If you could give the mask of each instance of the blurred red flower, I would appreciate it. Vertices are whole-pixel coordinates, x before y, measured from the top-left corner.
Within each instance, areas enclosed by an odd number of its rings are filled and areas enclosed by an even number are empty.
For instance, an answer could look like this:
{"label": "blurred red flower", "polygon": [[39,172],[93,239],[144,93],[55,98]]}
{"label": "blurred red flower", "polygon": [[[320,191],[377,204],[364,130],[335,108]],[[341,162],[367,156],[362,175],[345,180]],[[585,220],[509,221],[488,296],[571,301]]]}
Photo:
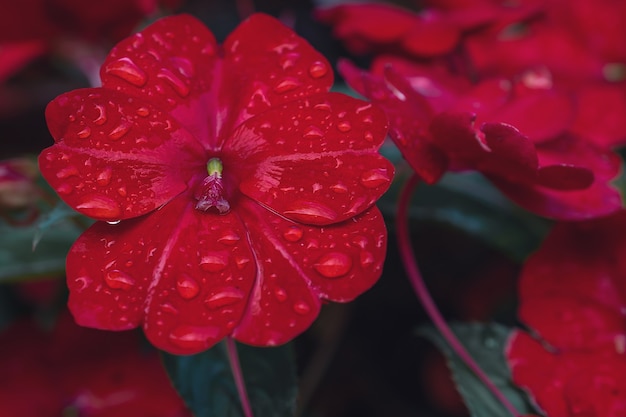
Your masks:
{"label": "blurred red flower", "polygon": [[528,390],[538,405],[551,417],[590,415],[601,417],[623,415],[626,411],[626,318],[626,265],[625,261],[626,241],[623,231],[626,226],[626,211],[608,217],[583,222],[557,224],[539,249],[528,259],[521,274],[519,291],[520,305],[518,313],[520,318],[531,330],[531,334],[521,331],[514,332],[508,344],[506,355],[511,368],[514,383]]}
{"label": "blurred red flower", "polygon": [[75,415],[83,417],[111,417],[123,415],[131,415],[137,417],[191,417],[190,413],[168,379],[157,352],[142,345],[141,337],[137,332],[114,333],[97,331],[76,326],[69,315],[61,315],[51,332],[29,320],[19,320],[0,333],[0,354],[3,377],[0,381],[0,400],[2,404],[2,415],[28,417]]}
{"label": "blurred red flower", "polygon": [[205,26],[187,14],[163,19],[115,46],[101,69],[103,88],[77,90],[57,97],[47,108],[46,117],[56,144],[42,152],[39,160],[43,175],[69,206],[99,221],[79,238],[68,255],[67,268],[70,308],[80,325],[119,330],[141,326],[154,345],[171,353],[188,354],[206,350],[228,334],[245,343],[264,346],[285,343],[309,327],[320,311],[321,299],[348,302],[373,285],[380,275],[386,248],[386,230],[381,214],[373,204],[389,186],[394,170],[392,164],[377,154],[387,129],[384,114],[369,103],[328,91],[334,80],[329,63],[303,39],[271,17],[258,13],[242,23],[220,46]]}

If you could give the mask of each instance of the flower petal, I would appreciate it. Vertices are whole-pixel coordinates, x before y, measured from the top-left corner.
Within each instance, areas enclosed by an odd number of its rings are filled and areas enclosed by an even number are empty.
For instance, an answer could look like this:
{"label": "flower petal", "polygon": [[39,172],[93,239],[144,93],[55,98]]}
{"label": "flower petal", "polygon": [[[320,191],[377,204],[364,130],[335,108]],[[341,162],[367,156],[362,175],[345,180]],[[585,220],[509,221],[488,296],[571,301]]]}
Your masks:
{"label": "flower petal", "polygon": [[46,110],[47,123],[57,144],[44,150],[39,157],[39,165],[45,179],[71,207],[92,218],[113,221],[142,215],[162,205],[187,188],[187,183],[192,177],[194,172],[202,172],[204,151],[198,142],[169,116],[146,102],[130,98],[117,92],[104,89],[83,89],[61,95],[49,104]]}
{"label": "flower petal", "polygon": [[276,108],[244,123],[224,146],[224,154],[233,160],[243,156],[246,162],[235,164],[242,178],[239,188],[243,193],[291,219],[301,222],[320,225],[336,223],[357,215],[371,206],[389,187],[394,171],[393,165],[377,153],[386,132],[385,116],[370,104],[340,94],[330,93],[291,103],[287,106]]}
{"label": "flower petal", "polygon": [[203,23],[189,15],[181,14],[160,19],[140,32],[122,41],[115,46],[107,57],[101,69],[101,76],[104,88],[119,91],[131,96],[147,100],[155,107],[171,115],[208,148],[214,148],[216,135],[221,115],[215,102],[215,85],[220,83],[216,68],[218,46],[213,35]]}
{"label": "flower petal", "polygon": [[175,354],[191,354],[205,350],[230,333],[243,314],[255,274],[254,264],[243,226],[235,214],[220,215],[201,212],[193,208],[193,203],[185,197],[176,199],[147,217],[125,221],[116,226],[98,222],[81,236],[69,253],[67,274],[70,291],[69,306],[78,323],[86,326],[114,330],[133,328],[143,324],[145,334],[156,347]]}
{"label": "flower petal", "polygon": [[[331,66],[322,54],[318,52],[304,39],[298,36],[278,20],[268,15],[257,13],[243,22],[228,36],[223,45],[224,56],[221,85],[218,100],[221,109],[227,109],[226,119],[221,121],[220,132],[228,136],[235,127],[248,118],[295,99],[329,91],[333,83],[333,74]],[[222,139],[227,139],[221,134],[217,134]]]}

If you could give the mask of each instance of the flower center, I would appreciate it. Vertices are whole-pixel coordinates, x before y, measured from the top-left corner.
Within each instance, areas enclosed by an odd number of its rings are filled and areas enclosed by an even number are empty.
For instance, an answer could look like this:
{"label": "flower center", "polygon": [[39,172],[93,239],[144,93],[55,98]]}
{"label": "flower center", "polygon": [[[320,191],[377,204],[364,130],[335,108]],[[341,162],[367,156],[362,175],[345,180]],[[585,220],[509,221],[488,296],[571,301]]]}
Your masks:
{"label": "flower center", "polygon": [[197,201],[195,208],[205,212],[214,207],[218,210],[220,214],[226,214],[230,209],[230,205],[224,197],[224,184],[222,176],[223,166],[221,159],[217,158],[212,158],[206,163],[207,175],[199,186],[195,190],[194,196]]}

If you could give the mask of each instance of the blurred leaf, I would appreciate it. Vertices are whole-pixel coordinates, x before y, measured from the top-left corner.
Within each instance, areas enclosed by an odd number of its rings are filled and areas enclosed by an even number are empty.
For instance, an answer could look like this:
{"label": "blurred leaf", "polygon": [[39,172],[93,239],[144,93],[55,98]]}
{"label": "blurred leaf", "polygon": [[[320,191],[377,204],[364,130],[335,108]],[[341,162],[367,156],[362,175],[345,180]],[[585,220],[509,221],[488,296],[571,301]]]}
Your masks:
{"label": "blurred leaf", "polygon": [[[537,248],[551,226],[551,222],[527,212],[510,201],[478,173],[460,174],[446,174],[436,185],[420,184],[413,196],[409,214],[411,221],[433,221],[459,229],[483,241],[519,263]],[[381,200],[380,206],[387,217],[395,215],[397,198],[404,182],[399,175],[391,190]]]}
{"label": "blurred leaf", "polygon": [[[231,371],[225,345],[222,343],[207,351],[196,355],[180,356],[162,353],[164,364],[176,388],[196,417],[244,417]],[[238,352],[246,386],[255,417],[286,416],[293,417],[297,392],[295,363],[291,344],[270,348],[260,348],[237,344]]]}
{"label": "blurred leaf", "polygon": [[[69,249],[81,232],[81,230],[69,221],[60,219],[55,221],[53,226],[46,227],[46,233],[41,236],[41,230],[37,224],[23,227],[15,227],[0,221],[0,282],[14,281],[60,274],[65,270],[65,258]],[[38,245],[33,249],[33,242],[38,238]]]}
{"label": "blurred leaf", "polygon": [[[495,323],[484,324],[476,323],[466,323],[462,324],[450,324],[451,328],[476,362],[492,381],[509,400],[521,415],[537,413],[532,407],[527,395],[520,389],[513,385],[508,365],[504,356],[505,345],[512,329]],[[437,330],[432,327],[422,327],[417,331],[420,335],[425,337],[435,344],[445,355],[455,383],[473,417],[501,417],[510,415],[506,409],[495,399],[491,393],[457,355],[453,351]]]}
{"label": "blurred leaf", "polygon": [[81,216],[66,204],[61,201],[60,200],[52,210],[40,216],[35,225],[35,233],[33,238],[32,247],[34,251],[45,233],[51,229],[57,224],[63,221],[68,220],[73,217]]}

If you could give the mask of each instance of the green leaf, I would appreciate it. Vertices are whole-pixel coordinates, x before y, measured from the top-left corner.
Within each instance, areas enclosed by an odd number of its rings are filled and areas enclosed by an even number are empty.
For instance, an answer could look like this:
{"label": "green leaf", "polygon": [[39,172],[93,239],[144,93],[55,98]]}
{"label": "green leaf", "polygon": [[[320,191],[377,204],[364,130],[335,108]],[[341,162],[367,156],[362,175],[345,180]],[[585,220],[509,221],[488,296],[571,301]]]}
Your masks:
{"label": "green leaf", "polygon": [[[196,355],[180,356],[162,353],[164,364],[174,385],[196,417],[243,417],[243,412],[230,367],[225,344],[221,343],[209,350]],[[291,344],[270,348],[259,348],[238,344],[237,347],[245,383],[255,417],[285,417],[294,415],[297,392],[295,362]]]}
{"label": "green leaf", "polygon": [[[0,282],[18,281],[27,279],[57,275],[63,273],[65,265],[65,258],[72,244],[82,231],[69,221],[59,219],[47,228],[44,235],[38,225],[19,227],[0,222]],[[33,245],[37,239],[37,246]]]}
{"label": "green leaf", "polygon": [[[503,195],[481,175],[476,173],[447,174],[435,185],[420,184],[413,196],[408,214],[411,220],[435,222],[461,230],[479,239],[505,254],[514,261],[521,262],[538,247],[550,228],[551,222],[526,211],[514,204]],[[397,182],[381,200],[380,207],[387,216],[395,216],[397,197],[400,187],[404,181],[399,175]]]}
{"label": "green leaf", "polygon": [[[494,323],[487,324],[474,323],[450,324],[451,328],[476,362],[491,380],[510,401],[520,414],[538,413],[533,408],[527,395],[512,383],[509,367],[504,356],[504,348],[510,333],[513,329]],[[473,417],[501,417],[510,415],[506,409],[495,399],[491,393],[457,355],[453,351],[437,330],[432,327],[423,327],[417,332],[431,341],[445,354],[455,382],[470,412]]]}

